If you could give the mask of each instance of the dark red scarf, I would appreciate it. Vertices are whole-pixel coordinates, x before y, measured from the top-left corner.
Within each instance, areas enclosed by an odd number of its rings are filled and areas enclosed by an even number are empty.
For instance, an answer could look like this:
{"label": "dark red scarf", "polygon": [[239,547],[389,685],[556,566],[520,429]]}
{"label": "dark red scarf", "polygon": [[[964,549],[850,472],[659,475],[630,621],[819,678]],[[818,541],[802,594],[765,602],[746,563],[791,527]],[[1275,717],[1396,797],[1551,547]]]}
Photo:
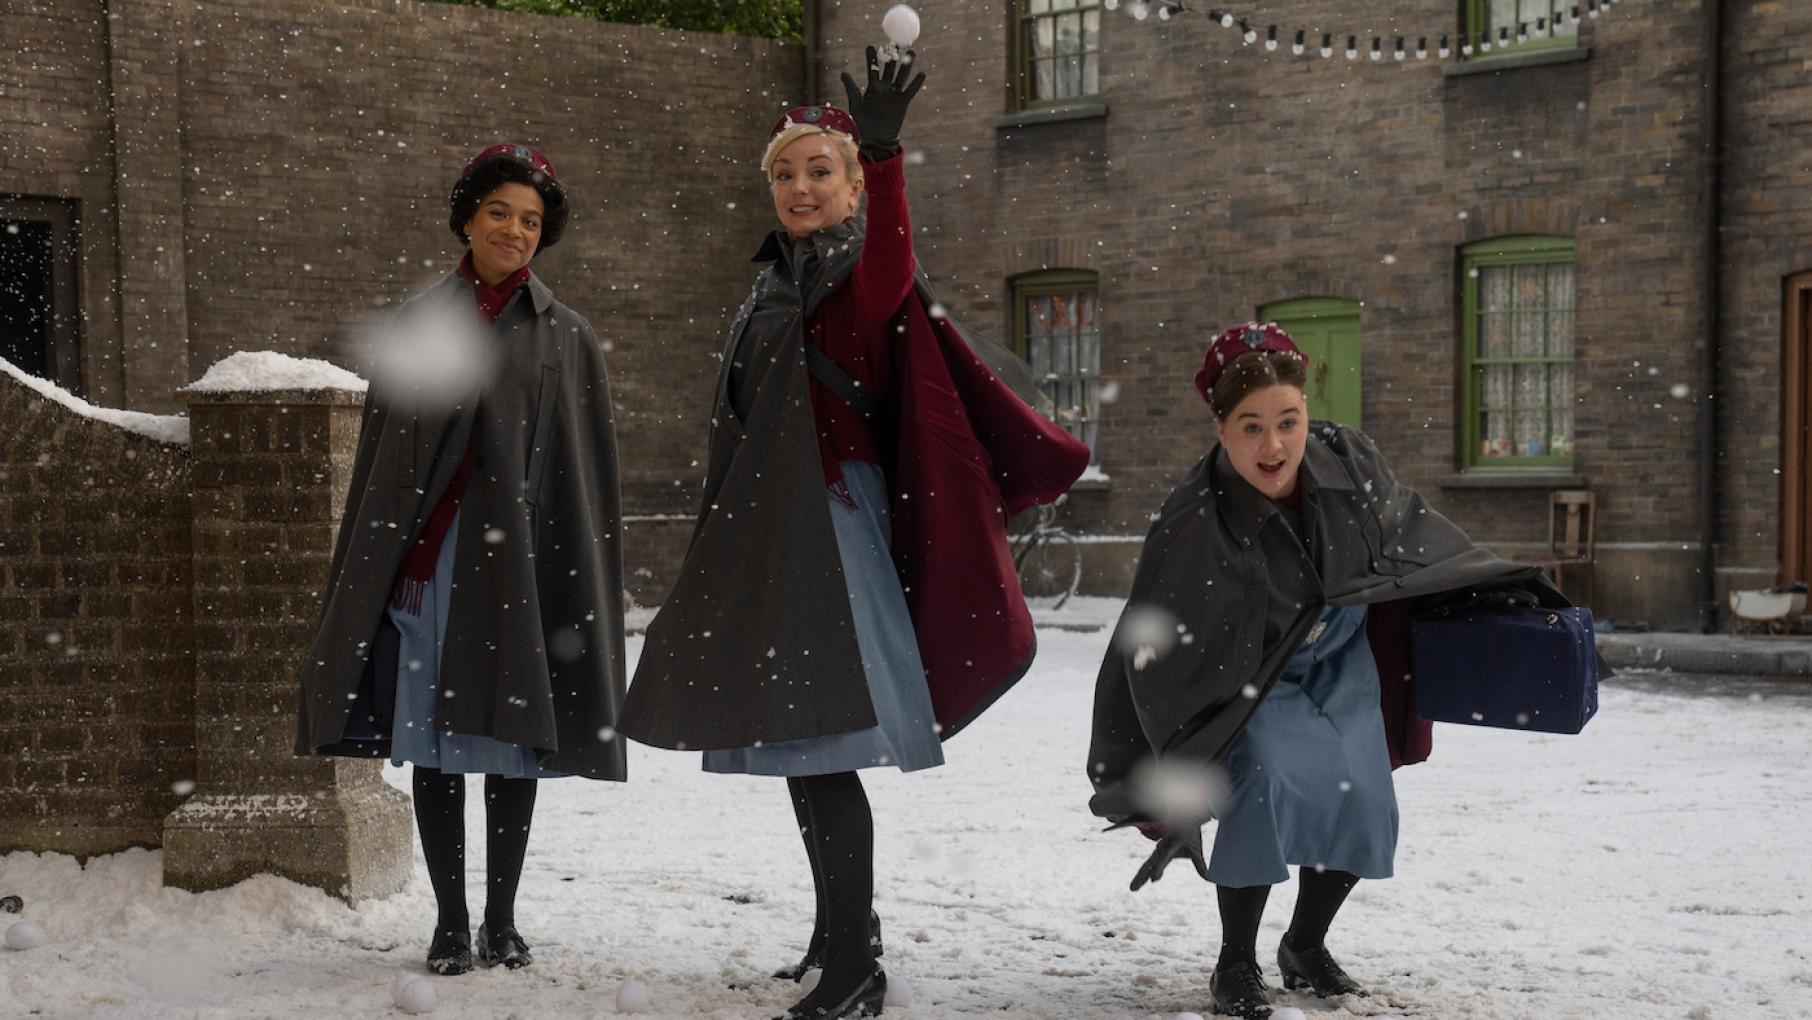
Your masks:
{"label": "dark red scarf", "polygon": [[[405,558],[395,581],[391,603],[392,607],[412,615],[419,615],[424,594],[433,577],[442,545],[463,497],[474,462],[474,455],[469,444],[458,469],[439,502],[429,516],[422,533]],[[472,285],[479,315],[487,325],[493,323],[528,276],[530,270],[525,266],[493,288],[480,279],[472,265],[469,249],[455,272]]]}

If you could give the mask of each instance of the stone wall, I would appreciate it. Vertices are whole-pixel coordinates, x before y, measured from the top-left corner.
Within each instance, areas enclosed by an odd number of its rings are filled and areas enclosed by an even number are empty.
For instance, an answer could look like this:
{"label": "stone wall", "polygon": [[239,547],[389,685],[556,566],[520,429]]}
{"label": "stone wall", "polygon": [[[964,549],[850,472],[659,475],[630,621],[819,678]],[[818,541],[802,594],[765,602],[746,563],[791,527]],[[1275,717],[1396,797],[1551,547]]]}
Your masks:
{"label": "stone wall", "polygon": [[0,849],[54,849],[82,856],[160,843],[163,820],[196,776],[194,618],[190,595],[190,462],[187,450],[74,412],[0,371]]}

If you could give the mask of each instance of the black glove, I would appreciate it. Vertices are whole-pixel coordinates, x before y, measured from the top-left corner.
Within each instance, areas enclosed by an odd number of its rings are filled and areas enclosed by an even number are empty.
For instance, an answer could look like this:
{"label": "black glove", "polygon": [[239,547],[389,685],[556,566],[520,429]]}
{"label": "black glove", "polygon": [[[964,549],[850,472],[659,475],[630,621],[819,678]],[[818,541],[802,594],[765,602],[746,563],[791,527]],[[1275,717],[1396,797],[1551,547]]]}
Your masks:
{"label": "black glove", "polygon": [[1131,891],[1137,891],[1146,884],[1160,879],[1169,863],[1180,855],[1187,855],[1198,874],[1206,881],[1209,877],[1204,855],[1201,830],[1199,826],[1186,826],[1182,828],[1171,827],[1159,839],[1151,855],[1140,867],[1133,878],[1130,887]]}
{"label": "black glove", "polygon": [[925,76],[922,72],[907,85],[906,80],[916,53],[908,48],[902,60],[889,60],[884,69],[879,66],[876,48],[870,45],[866,50],[867,88],[859,91],[856,81],[845,71],[841,75],[848,97],[847,108],[861,135],[860,148],[863,155],[876,162],[890,158],[899,151],[899,135],[909,104],[924,82]]}

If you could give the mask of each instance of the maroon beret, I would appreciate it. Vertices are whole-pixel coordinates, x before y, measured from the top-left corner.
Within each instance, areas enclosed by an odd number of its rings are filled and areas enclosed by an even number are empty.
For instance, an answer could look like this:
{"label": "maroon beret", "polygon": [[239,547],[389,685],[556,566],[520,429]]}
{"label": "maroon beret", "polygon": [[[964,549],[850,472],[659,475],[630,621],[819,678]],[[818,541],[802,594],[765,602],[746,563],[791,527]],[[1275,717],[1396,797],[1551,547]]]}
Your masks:
{"label": "maroon beret", "polygon": [[470,176],[479,163],[488,159],[499,156],[505,156],[522,161],[543,174],[552,182],[558,185],[558,179],[554,169],[541,152],[529,146],[512,143],[499,143],[485,149],[470,159],[462,171],[461,177]]}
{"label": "maroon beret", "polygon": [[1274,351],[1289,354],[1299,361],[1307,360],[1289,335],[1275,323],[1261,323],[1253,321],[1228,327],[1217,334],[1206,351],[1202,368],[1195,374],[1194,383],[1203,400],[1212,406],[1210,394],[1215,384],[1228,365],[1241,355],[1256,351]]}
{"label": "maroon beret", "polygon": [[773,125],[761,162],[764,172],[769,168],[779,149],[796,137],[814,130],[827,130],[847,135],[852,141],[860,142],[859,129],[850,114],[834,106],[826,104],[791,108]]}

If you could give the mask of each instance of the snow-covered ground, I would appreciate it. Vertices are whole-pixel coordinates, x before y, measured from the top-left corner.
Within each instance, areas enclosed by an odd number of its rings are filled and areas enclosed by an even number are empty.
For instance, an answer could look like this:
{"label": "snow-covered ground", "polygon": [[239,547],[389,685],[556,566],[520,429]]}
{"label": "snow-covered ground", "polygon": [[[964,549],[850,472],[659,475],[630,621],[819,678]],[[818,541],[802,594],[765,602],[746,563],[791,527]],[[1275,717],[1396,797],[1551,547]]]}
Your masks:
{"label": "snow-covered ground", "polygon": [[[1665,685],[1617,682],[1584,736],[1561,738],[1442,726],[1433,761],[1398,773],[1404,825],[1396,880],[1361,884],[1329,941],[1350,972],[1375,990],[1374,998],[1334,1004],[1284,997],[1314,1018],[1779,1018],[1812,1016],[1812,810],[1807,807],[1812,741],[1812,691],[1769,687],[1705,697]],[[1211,888],[1180,864],[1159,884],[1133,895],[1126,884],[1149,844],[1132,832],[1104,834],[1086,812],[1085,752],[1092,682],[1105,634],[1045,629],[1038,666],[1019,688],[949,747],[950,765],[918,776],[869,774],[878,827],[878,906],[885,922],[887,971],[909,981],[917,1002],[888,1016],[1101,1019],[1207,1013],[1207,974],[1218,939]],[[809,876],[781,781],[702,775],[695,755],[635,749],[629,785],[544,782],[517,917],[538,958],[532,969],[434,979],[442,1017],[607,1018],[625,978],[649,984],[656,1018],[771,1018],[794,998],[794,989],[764,976],[800,954],[812,920]],[[200,896],[159,888],[160,855],[138,850],[89,862],[16,854],[0,859],[0,894],[19,893],[50,941],[34,951],[0,951],[0,1016],[238,1018],[391,1016],[390,985],[400,971],[419,968],[434,910],[422,867],[406,893],[356,909],[274,877]],[[1293,888],[1274,894],[1260,946],[1268,958],[1288,916]],[[472,845],[472,909],[482,908],[483,840]],[[483,825],[474,793],[469,827]]]}

